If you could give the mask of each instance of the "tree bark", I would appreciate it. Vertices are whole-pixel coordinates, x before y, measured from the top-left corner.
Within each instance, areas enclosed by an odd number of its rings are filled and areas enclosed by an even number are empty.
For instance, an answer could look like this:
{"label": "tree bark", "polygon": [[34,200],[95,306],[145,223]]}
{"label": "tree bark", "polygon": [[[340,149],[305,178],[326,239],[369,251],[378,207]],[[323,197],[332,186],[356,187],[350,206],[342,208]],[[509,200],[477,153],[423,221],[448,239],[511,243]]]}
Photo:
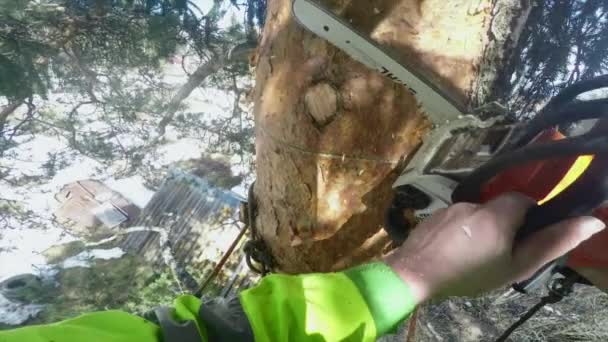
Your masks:
{"label": "tree bark", "polygon": [[[391,186],[398,174],[431,126],[419,109],[415,99],[406,89],[356,62],[327,42],[306,31],[295,22],[291,13],[291,0],[269,0],[267,20],[257,54],[255,100],[257,176],[255,191],[258,206],[257,229],[271,250],[280,270],[288,273],[337,270],[377,257],[385,250],[389,241],[382,229],[384,213],[392,196]],[[421,71],[438,86],[472,108],[490,98],[499,74],[512,50],[509,41],[518,37],[516,22],[526,18],[528,6],[525,0],[379,0],[367,1],[327,0],[322,3],[401,59]],[[514,10],[504,19],[498,35],[491,30],[500,5],[506,3],[522,10]]]}

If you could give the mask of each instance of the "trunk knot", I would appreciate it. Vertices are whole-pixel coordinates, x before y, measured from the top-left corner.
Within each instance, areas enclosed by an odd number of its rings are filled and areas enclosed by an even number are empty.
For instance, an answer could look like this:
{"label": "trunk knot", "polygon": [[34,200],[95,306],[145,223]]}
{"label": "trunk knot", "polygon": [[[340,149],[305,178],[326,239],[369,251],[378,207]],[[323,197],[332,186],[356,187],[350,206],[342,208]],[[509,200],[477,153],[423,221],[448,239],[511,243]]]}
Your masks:
{"label": "trunk knot", "polygon": [[330,123],[336,117],[338,106],[338,93],[334,87],[327,83],[319,83],[308,88],[304,99],[308,112],[315,122],[318,127],[323,127]]}

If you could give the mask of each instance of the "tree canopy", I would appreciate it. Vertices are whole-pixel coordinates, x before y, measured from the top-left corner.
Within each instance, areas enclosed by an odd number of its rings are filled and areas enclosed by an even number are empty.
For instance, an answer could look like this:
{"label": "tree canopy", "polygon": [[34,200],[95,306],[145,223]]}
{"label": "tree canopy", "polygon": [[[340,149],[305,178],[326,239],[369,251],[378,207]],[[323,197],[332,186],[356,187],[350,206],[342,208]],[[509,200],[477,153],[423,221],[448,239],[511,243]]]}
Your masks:
{"label": "tree canopy", "polygon": [[[234,118],[213,121],[198,113],[190,113],[198,124],[187,130],[196,138],[204,134],[195,128],[208,129],[215,138],[214,152],[232,153],[236,148],[242,154],[252,152],[251,130],[239,108],[247,90],[240,78],[248,74],[247,54],[255,44],[258,25],[263,23],[263,10],[258,2],[245,3],[214,1],[212,6],[205,14],[194,2],[181,0],[113,1],[72,0],[66,1],[23,1],[3,0],[0,5],[0,99],[4,99],[0,115],[0,135],[2,139],[2,152],[11,147],[14,137],[44,130],[66,138],[71,148],[87,156],[110,163],[122,158],[128,162],[128,171],[136,171],[143,157],[162,141],[167,125],[172,124],[177,112],[184,113],[183,101],[199,86],[216,86],[234,93],[236,98],[233,113],[239,116],[239,128],[229,125]],[[181,87],[165,77],[167,69],[179,64],[189,78]],[[220,27],[229,6],[245,6],[246,18],[235,18],[228,26]],[[183,122],[189,113],[180,116]]]}
{"label": "tree canopy", "polygon": [[[1,185],[25,195],[0,194],[0,220],[3,228],[28,227],[49,227],[53,222],[31,209],[25,200],[35,187],[46,184],[65,169],[87,158],[98,163],[100,176],[120,178],[136,175],[143,177],[146,186],[154,188],[162,182],[167,166],[157,164],[157,160],[165,147],[182,140],[199,142],[200,155],[186,165],[196,172],[209,169],[219,186],[232,187],[253,173],[253,123],[249,110],[248,94],[252,86],[248,55],[256,44],[265,13],[264,2],[211,0],[206,3],[180,0],[41,0],[0,0],[0,158],[0,181]],[[49,152],[40,164],[27,166],[43,171],[25,170],[19,155],[19,146],[42,141],[39,137],[45,137],[66,146],[66,150]],[[199,101],[212,97],[216,93],[216,103],[208,105]],[[238,175],[229,165],[237,163]],[[198,96],[189,96],[196,90]],[[201,90],[210,93],[201,96]]]}
{"label": "tree canopy", "polygon": [[588,79],[608,71],[608,1],[602,0],[549,0],[535,2],[522,35],[514,53],[514,57],[510,64],[512,73],[508,73],[506,91],[499,95],[508,103],[519,116],[529,116],[539,105],[559,92],[563,88],[580,80]]}

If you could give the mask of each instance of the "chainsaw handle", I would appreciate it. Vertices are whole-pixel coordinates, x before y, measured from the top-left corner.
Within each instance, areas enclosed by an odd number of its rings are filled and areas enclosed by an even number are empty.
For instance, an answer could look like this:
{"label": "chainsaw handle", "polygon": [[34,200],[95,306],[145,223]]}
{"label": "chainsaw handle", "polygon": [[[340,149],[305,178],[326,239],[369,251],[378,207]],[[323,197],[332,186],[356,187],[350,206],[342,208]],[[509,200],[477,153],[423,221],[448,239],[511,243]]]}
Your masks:
{"label": "chainsaw handle", "polygon": [[587,170],[570,186],[558,195],[543,205],[539,205],[532,208],[527,212],[524,225],[518,231],[516,237],[516,241],[521,241],[533,234],[551,225],[567,219],[582,216],[591,215],[593,211],[604,203],[608,197],[608,157],[604,156],[596,156]]}
{"label": "chainsaw handle", "polygon": [[[515,243],[521,242],[539,231],[568,218],[590,215],[608,199],[608,121],[600,120],[590,132],[583,135],[548,143],[526,145],[542,130],[561,123],[572,122],[588,118],[599,118],[608,115],[608,99],[578,102],[577,96],[588,91],[608,86],[608,74],[569,86],[552,99],[532,121],[520,139],[512,146],[513,150],[502,153],[477,169],[460,182],[452,195],[453,202],[479,202],[483,186],[494,177],[507,169],[530,162],[558,158],[588,155],[593,155],[594,159],[586,170],[574,183],[548,202],[530,209],[526,215],[524,223],[516,233]],[[576,272],[553,261],[544,266],[531,278],[513,287],[522,293],[545,284],[547,277],[557,272],[563,274]]]}
{"label": "chainsaw handle", "polygon": [[[608,151],[604,151],[608,146],[608,141],[603,144],[592,143],[587,147],[595,156],[588,168],[574,183],[548,202],[531,208],[527,213],[523,225],[519,228],[515,238],[515,243],[521,242],[541,230],[566,219],[582,216],[591,215],[593,210],[601,206],[608,198]],[[513,159],[519,162],[531,160],[515,158],[506,158],[502,156],[481,167],[459,184],[453,195],[454,202],[478,202],[482,185],[508,167],[512,167],[520,163],[508,163],[502,159]],[[545,266],[531,278],[514,286],[515,289],[521,292],[527,292],[547,284],[543,280],[548,275],[558,272],[563,273],[561,269],[555,267],[555,262]],[[571,155],[572,151],[558,150],[556,154],[560,156]],[[608,138],[607,136],[595,135],[591,139],[603,140]],[[581,137],[568,139],[576,141],[582,141]],[[532,145],[529,149],[539,149]]]}
{"label": "chainsaw handle", "polygon": [[[556,197],[555,201],[550,201],[546,204],[533,207],[527,212],[523,226],[519,228],[515,238],[516,244],[527,239],[534,234],[561,221],[567,217],[569,217],[571,212],[576,210],[572,210],[571,204],[576,202],[572,202],[567,194]],[[522,293],[529,293],[542,288],[548,284],[554,273],[558,272],[558,264],[557,260],[553,260],[542,267],[530,278],[512,285],[513,289]]]}
{"label": "chainsaw handle", "polygon": [[[517,243],[544,229],[565,219],[592,214],[593,210],[602,205],[608,197],[608,156],[596,156],[587,170],[575,183],[547,203],[531,208],[526,215],[524,224],[518,231],[515,239]],[[575,271],[560,267],[555,260],[543,267],[529,279],[514,285],[515,290],[525,293],[546,285],[547,281],[553,273],[566,271],[571,272]]]}

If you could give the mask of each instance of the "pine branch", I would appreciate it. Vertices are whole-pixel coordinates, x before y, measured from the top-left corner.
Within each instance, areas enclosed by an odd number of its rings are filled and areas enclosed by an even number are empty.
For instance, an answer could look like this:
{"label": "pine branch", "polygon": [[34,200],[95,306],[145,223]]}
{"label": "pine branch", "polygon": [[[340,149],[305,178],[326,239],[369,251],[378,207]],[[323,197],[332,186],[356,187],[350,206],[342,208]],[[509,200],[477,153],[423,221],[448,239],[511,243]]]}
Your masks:
{"label": "pine branch", "polygon": [[23,120],[16,125],[13,129],[13,130],[8,140],[12,140],[16,135],[24,124],[30,122],[34,117],[35,112],[36,114],[36,107],[33,102],[33,97],[29,97],[27,103],[28,110]]}
{"label": "pine branch", "polygon": [[172,121],[181,104],[203,81],[223,68],[232,64],[245,61],[248,57],[255,47],[255,44],[249,42],[241,44],[230,50],[226,57],[221,57],[221,54],[216,54],[217,58],[213,58],[201,65],[197,69],[180,88],[175,94],[169,103],[166,111],[158,126],[158,131],[161,136],[165,134],[166,128]]}
{"label": "pine branch", "polygon": [[7,122],[9,116],[17,110],[24,102],[24,100],[18,100],[10,103],[5,106],[4,105],[0,111],[0,136],[4,136],[4,129]]}
{"label": "pine branch", "polygon": [[181,104],[206,78],[215,73],[224,66],[222,62],[215,59],[210,59],[209,61],[199,66],[195,72],[190,76],[185,84],[181,86],[179,90],[175,94],[169,103],[164,116],[160,122],[158,128],[158,130],[161,136],[165,134],[166,128],[172,121]]}

